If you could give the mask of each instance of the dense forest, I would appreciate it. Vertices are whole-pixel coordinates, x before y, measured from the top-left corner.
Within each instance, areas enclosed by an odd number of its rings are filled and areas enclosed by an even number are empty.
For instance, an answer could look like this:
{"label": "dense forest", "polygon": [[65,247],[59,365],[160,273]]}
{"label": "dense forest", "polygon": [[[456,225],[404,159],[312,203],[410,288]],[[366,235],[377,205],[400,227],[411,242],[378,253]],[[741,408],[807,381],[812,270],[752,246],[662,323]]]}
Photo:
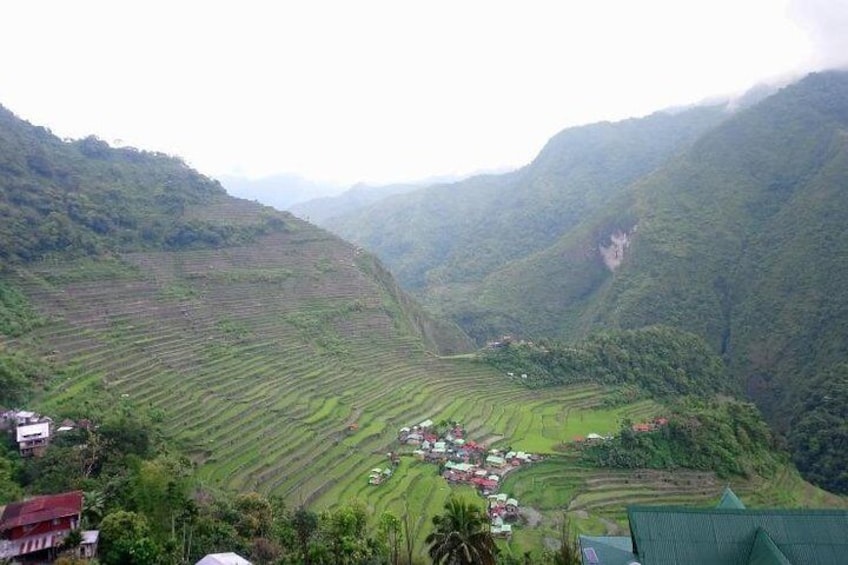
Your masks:
{"label": "dense forest", "polygon": [[63,255],[97,255],[111,251],[150,248],[178,248],[228,245],[248,241],[270,230],[285,229],[280,214],[269,215],[265,224],[249,226],[215,223],[192,218],[184,213],[192,205],[213,202],[227,196],[220,184],[197,173],[175,157],[128,148],[114,148],[94,136],[71,142],[60,141],[47,129],[26,124],[0,105],[0,256],[5,262],[38,259],[53,253]]}
{"label": "dense forest", "polygon": [[698,336],[667,327],[655,326],[634,330],[613,331],[595,334],[578,343],[566,343],[549,340],[526,343],[503,342],[482,350],[482,358],[508,374],[519,375],[523,384],[530,386],[552,386],[584,382],[596,382],[608,385],[631,385],[641,390],[643,394],[655,398],[671,398],[690,395],[708,396],[720,393],[732,393],[736,389],[720,359]]}

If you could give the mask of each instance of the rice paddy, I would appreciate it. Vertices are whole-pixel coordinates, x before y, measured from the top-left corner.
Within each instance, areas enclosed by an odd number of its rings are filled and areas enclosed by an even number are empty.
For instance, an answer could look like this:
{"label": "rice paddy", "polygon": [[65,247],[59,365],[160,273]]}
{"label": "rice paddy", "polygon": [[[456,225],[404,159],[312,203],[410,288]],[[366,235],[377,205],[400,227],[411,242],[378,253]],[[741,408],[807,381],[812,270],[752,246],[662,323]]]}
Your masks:
{"label": "rice paddy", "polygon": [[[469,357],[441,358],[425,350],[421,339],[401,317],[399,304],[386,301],[386,288],[372,276],[371,257],[325,233],[307,226],[266,237],[260,244],[220,250],[134,253],[121,256],[122,269],[88,274],[85,263],[50,263],[17,270],[10,277],[49,323],[4,346],[25,348],[72,370],[72,378],[54,384],[44,400],[44,410],[78,400],[91,384],[103,385],[138,408],[159,413],[165,432],[196,464],[200,480],[209,487],[283,495],[290,506],[326,507],[358,497],[378,513],[387,510],[411,517],[416,544],[420,550],[432,515],[438,513],[451,489],[437,474],[436,467],[404,457],[392,479],[377,487],[367,485],[370,468],[388,465],[387,452],[395,448],[398,428],[427,419],[460,421],[471,439],[535,453],[556,454],[558,446],[582,435],[614,432],[625,417],[635,421],[661,414],[662,407],[648,400],[615,408],[603,408],[607,390],[592,384],[532,391]],[[716,496],[721,485],[709,474],[634,475],[581,467],[575,461],[559,456],[508,476],[504,489],[544,514],[548,529],[555,513],[568,508],[585,531],[613,531],[622,527],[623,507],[629,501],[705,502]],[[512,542],[517,550],[537,543],[547,530],[523,531]]]}

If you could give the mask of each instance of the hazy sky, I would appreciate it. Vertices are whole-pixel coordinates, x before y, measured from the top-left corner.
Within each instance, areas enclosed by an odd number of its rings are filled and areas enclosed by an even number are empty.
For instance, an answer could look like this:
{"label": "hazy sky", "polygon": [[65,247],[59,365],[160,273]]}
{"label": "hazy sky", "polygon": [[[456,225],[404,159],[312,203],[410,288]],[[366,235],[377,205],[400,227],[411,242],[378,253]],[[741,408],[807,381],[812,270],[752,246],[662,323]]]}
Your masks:
{"label": "hazy sky", "polygon": [[176,154],[206,174],[243,173],[254,177],[290,171],[316,180],[385,182],[521,165],[531,160],[549,137],[567,126],[640,115],[668,106],[691,103],[715,95],[738,92],[763,79],[845,62],[837,57],[848,52],[848,3],[844,0],[678,0],[440,1],[303,0],[298,2],[74,1],[3,2],[3,30],[0,34],[0,103],[30,122],[48,127],[61,137],[99,136],[106,140]]}

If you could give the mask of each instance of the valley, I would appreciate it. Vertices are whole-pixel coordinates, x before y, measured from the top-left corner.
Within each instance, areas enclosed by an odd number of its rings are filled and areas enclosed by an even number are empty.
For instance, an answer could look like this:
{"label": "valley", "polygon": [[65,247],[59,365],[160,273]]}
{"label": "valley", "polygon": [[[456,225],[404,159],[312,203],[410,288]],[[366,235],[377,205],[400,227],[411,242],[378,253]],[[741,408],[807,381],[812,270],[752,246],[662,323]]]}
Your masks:
{"label": "valley", "polygon": [[[257,523],[276,513],[277,554],[297,562],[297,520],[323,520],[323,535],[348,514],[402,519],[419,560],[427,558],[425,540],[452,493],[482,501],[469,485],[448,486],[437,465],[418,461],[397,430],[423,420],[460,422],[469,439],[502,450],[523,450],[543,457],[507,473],[498,490],[519,500],[524,516],[509,539],[498,540],[506,559],[557,548],[559,522],[565,512],[578,532],[602,535],[627,532],[627,504],[714,505],[726,485],[756,506],[845,508],[844,208],[848,74],[816,75],[734,115],[715,105],[562,131],[527,168],[432,187],[397,186],[383,200],[364,198],[335,209],[351,211],[349,217],[323,218],[352,242],[277,209],[228,196],[219,183],[197,173],[176,157],[113,147],[95,137],[66,142],[0,108],[0,408],[33,409],[59,420],[101,418],[43,460],[26,459],[12,445],[0,457],[0,503],[42,490],[86,490],[110,512],[136,511],[154,522],[150,538],[186,562],[191,528],[211,547],[223,540],[259,555],[272,527],[252,528],[242,518],[263,513]],[[369,473],[398,461],[381,484],[369,484]],[[363,528],[347,538],[371,543]]]}

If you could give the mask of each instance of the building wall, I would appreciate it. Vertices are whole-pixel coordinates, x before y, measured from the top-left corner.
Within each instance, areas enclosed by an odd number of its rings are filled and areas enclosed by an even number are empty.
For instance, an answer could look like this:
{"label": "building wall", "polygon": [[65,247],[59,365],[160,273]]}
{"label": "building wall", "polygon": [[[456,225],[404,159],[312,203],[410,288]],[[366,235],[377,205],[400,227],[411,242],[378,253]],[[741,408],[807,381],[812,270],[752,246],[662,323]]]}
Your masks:
{"label": "building wall", "polygon": [[15,527],[10,530],[6,539],[14,540],[29,536],[42,535],[54,532],[66,532],[76,528],[79,523],[80,516],[76,515],[40,522],[32,525]]}

